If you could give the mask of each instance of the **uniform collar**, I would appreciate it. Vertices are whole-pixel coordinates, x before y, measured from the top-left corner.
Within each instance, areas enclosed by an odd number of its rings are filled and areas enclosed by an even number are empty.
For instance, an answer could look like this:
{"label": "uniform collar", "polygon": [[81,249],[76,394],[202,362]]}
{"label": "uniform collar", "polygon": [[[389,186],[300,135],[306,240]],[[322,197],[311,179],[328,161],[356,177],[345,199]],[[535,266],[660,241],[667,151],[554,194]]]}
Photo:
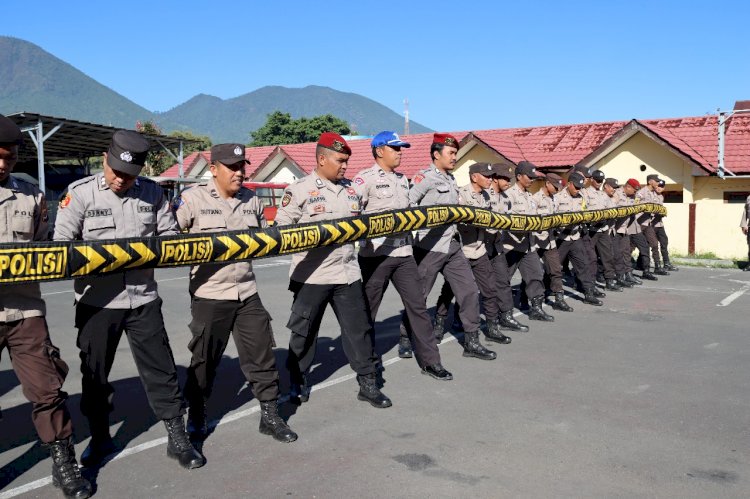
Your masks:
{"label": "uniform collar", "polygon": [[[99,191],[107,190],[111,190],[107,184],[103,172],[99,172],[101,173],[96,174],[96,181]],[[138,177],[136,177],[135,182],[132,187],[120,195],[120,197],[124,197],[128,195],[132,192],[137,192],[140,188],[140,181]]]}
{"label": "uniform collar", "polygon": [[430,169],[435,173],[440,176],[448,178],[452,178],[454,176],[449,172],[443,172],[437,168],[433,163],[430,164]]}
{"label": "uniform collar", "polygon": [[318,175],[317,170],[314,170],[311,174],[314,178],[315,187],[319,189],[323,188],[327,188],[332,191],[337,192],[344,188],[340,184],[332,182],[326,179],[325,179]]}

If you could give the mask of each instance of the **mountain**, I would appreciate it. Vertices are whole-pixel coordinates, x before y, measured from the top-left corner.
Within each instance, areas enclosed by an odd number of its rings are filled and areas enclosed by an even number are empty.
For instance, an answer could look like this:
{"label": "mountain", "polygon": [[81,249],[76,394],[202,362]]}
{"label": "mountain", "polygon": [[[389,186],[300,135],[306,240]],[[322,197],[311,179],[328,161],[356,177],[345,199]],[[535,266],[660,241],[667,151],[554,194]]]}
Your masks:
{"label": "mountain", "polygon": [[32,112],[96,123],[132,128],[136,121],[152,118],[153,113],[96,81],[77,69],[33,44],[16,38],[0,36],[0,72],[2,79],[0,86],[0,113],[7,114],[23,111]]}
{"label": "mountain", "polygon": [[[93,79],[77,69],[32,43],[12,37],[0,36],[0,72],[2,79],[0,86],[0,113],[7,114],[24,111],[122,127],[132,128],[138,120],[154,120],[164,131],[183,130],[211,137],[214,142],[249,142],[249,133],[263,125],[267,115],[277,110],[291,114],[293,118],[330,114],[346,121],[360,134],[373,134],[386,129],[403,131],[403,119],[399,114],[377,102],[363,96],[320,86],[310,86],[303,88],[287,88],[279,86],[267,86],[237,97],[224,100],[210,95],[200,94],[170,110],[162,113],[149,111]],[[431,131],[418,123],[410,122],[411,133],[421,133]]]}
{"label": "mountain", "polygon": [[[289,88],[278,86],[266,86],[252,92],[226,100],[203,94],[198,95],[169,111],[157,115],[157,121],[181,124],[196,133],[209,135],[220,141],[245,142],[249,140],[249,132],[258,128],[265,123],[267,115],[277,110],[289,113],[295,118],[331,114],[346,121],[360,134],[373,134],[386,129],[402,131],[404,123],[403,117],[380,103],[357,94],[344,92],[321,86],[309,86],[302,88]],[[431,130],[418,123],[410,122],[410,132],[423,133]]]}

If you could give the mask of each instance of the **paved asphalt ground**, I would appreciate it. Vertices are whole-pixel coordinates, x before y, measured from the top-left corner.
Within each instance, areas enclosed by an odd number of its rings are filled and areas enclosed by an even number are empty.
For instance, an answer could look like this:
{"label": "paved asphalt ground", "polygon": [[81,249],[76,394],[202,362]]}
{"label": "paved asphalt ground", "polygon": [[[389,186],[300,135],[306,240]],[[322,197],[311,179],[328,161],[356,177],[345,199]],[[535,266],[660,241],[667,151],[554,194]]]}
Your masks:
{"label": "paved asphalt ground", "polygon": [[[454,337],[440,346],[445,366],[454,373],[455,380],[443,383],[421,375],[414,360],[399,360],[396,354],[400,305],[396,292],[389,289],[377,324],[378,348],[386,364],[384,392],[393,399],[393,407],[382,411],[356,400],[357,384],[344,358],[333,313],[329,309],[323,325],[316,366],[311,377],[316,386],[309,403],[300,406],[285,404],[282,411],[301,438],[293,444],[282,444],[258,433],[258,406],[242,379],[233,345],[228,349],[209,410],[212,418],[222,421],[202,448],[209,462],[204,468],[187,472],[165,456],[165,430],[148,408],[126,341],[122,340],[111,378],[117,390],[111,422],[116,441],[127,450],[98,470],[83,470],[96,484],[98,497],[680,497],[750,497],[750,342],[747,324],[750,294],[750,272],[684,268],[670,276],[623,293],[611,293],[599,309],[570,298],[576,313],[557,313],[554,324],[531,322],[531,332],[513,335],[512,345],[494,347],[499,359],[489,362],[464,358]],[[5,351],[0,366],[0,401],[5,419],[0,423],[0,497],[60,497],[49,482],[50,458],[37,444],[29,412]],[[76,425],[78,455],[89,438],[78,409],[81,388],[74,329],[70,282],[43,284],[52,336],[72,370],[65,385]],[[167,328],[183,382],[189,358],[187,350],[189,311],[185,268],[157,271]],[[284,365],[291,294],[286,290],[288,259],[259,260],[256,265],[262,298],[274,319],[278,365]],[[282,388],[285,392],[289,383],[282,369]]]}

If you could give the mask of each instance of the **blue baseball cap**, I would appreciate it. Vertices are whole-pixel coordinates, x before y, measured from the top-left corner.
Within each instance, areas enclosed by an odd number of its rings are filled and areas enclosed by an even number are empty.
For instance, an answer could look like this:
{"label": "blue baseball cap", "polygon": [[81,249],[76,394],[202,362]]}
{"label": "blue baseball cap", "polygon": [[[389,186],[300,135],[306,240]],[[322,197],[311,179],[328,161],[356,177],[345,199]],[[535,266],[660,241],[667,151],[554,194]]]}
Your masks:
{"label": "blue baseball cap", "polygon": [[410,147],[410,143],[402,141],[397,133],[390,131],[382,131],[373,138],[371,144],[372,147],[390,146],[395,147],[401,147],[408,148]]}

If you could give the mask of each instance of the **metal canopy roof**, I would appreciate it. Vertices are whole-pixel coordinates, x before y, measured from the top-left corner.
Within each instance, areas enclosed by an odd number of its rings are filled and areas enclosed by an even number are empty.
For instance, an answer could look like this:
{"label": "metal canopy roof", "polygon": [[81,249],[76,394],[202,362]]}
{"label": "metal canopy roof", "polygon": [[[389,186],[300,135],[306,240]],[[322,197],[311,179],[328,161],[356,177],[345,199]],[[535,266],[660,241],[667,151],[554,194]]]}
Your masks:
{"label": "metal canopy roof", "polygon": [[[43,137],[59,126],[57,130],[44,140],[44,160],[71,160],[99,156],[108,149],[112,135],[120,128],[27,112],[21,112],[6,116],[17,124],[24,132],[36,130],[41,122]],[[154,135],[142,134],[150,143],[152,148],[163,147],[178,150],[181,142],[185,144],[195,142],[191,140],[172,137],[164,135]],[[37,159],[38,155],[34,141],[25,133],[24,142],[19,151],[19,161],[31,161]]]}

